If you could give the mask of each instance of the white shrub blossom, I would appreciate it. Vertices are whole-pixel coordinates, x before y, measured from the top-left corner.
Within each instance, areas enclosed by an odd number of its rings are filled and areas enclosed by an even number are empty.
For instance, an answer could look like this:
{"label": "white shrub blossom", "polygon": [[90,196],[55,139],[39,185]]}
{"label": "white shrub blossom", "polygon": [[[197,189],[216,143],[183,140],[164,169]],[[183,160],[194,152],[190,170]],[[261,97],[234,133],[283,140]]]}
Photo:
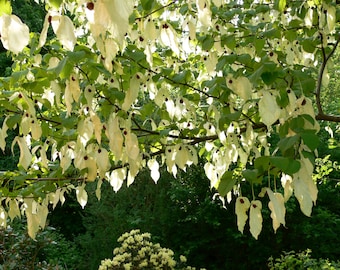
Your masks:
{"label": "white shrub blossom", "polygon": [[190,267],[185,265],[187,261],[186,257],[180,254],[179,262],[176,262],[173,250],[166,248],[162,248],[159,243],[153,243],[151,240],[151,233],[140,233],[140,230],[136,229],[122,235],[118,238],[118,242],[122,245],[119,247],[114,249],[113,254],[114,256],[112,260],[108,259],[102,260],[99,270],[110,270],[143,269],[169,270],[176,269],[190,269],[194,270],[196,268]]}

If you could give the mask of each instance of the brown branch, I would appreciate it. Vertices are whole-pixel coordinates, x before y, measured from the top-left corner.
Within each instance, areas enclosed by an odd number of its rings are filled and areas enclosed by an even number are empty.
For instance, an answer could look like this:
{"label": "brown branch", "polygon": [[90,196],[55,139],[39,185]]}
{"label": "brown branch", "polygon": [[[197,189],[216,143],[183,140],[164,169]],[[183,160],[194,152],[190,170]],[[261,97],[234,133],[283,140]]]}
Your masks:
{"label": "brown branch", "polygon": [[320,70],[318,75],[317,86],[315,96],[316,94],[316,104],[318,112],[317,116],[316,114],[316,119],[318,120],[322,120],[334,122],[340,122],[340,116],[330,115],[325,114],[322,107],[321,101],[321,97],[322,79],[324,73],[328,62],[331,57],[333,56],[340,41],[340,34],[330,53],[327,55],[324,47],[323,44],[324,39],[322,33],[320,33],[321,47],[322,56],[323,60],[321,64]]}
{"label": "brown branch", "polygon": [[[216,134],[214,135],[207,136],[201,137],[196,137],[192,138],[187,137],[183,137],[172,135],[166,135],[169,136],[174,137],[180,139],[187,139],[192,141],[185,143],[188,145],[195,145],[199,143],[210,141],[214,141],[218,139],[218,135]],[[165,148],[164,148],[157,151],[147,156],[150,157],[150,158],[161,155],[165,153]],[[263,129],[267,128],[265,124],[261,123],[254,123],[253,125],[253,129]],[[129,166],[128,162],[123,164],[117,165],[112,168],[112,170],[120,169],[121,168],[127,167]],[[240,133],[245,133],[247,129],[248,128],[244,127],[240,129]],[[150,132],[155,135],[160,135],[156,132],[152,131]],[[278,121],[274,123],[274,125],[279,124],[279,121]]]}
{"label": "brown branch", "polygon": [[[198,137],[196,138],[191,141],[192,142],[187,143],[187,145],[194,145],[203,142],[209,141],[213,141],[217,139],[218,139],[218,135],[210,135],[212,136]],[[156,152],[152,153],[149,155],[147,156],[151,158],[165,153],[165,148],[163,148]],[[121,168],[128,167],[129,165],[128,163],[124,163],[124,164],[117,165],[112,168],[112,170],[120,169]]]}
{"label": "brown branch", "polygon": [[217,99],[218,97],[211,95],[202,90],[187,83],[177,82],[174,80],[153,70],[146,67],[141,64],[142,63],[137,62],[138,65],[142,68],[156,75],[160,75],[162,77],[166,80],[176,85],[176,84],[179,85],[184,86],[193,90],[199,93],[204,95],[209,98],[212,98]]}
{"label": "brown branch", "polygon": [[330,115],[329,115],[322,113],[319,112],[316,116],[315,115],[316,120],[322,120],[331,122],[335,122],[340,123],[340,116]]}
{"label": "brown branch", "polygon": [[[43,121],[49,122],[57,125],[61,125],[61,122],[60,122],[50,119],[44,117],[39,113],[40,116],[37,116],[37,119]],[[24,111],[16,111],[8,109],[6,109],[6,112],[17,114],[21,114],[22,116],[23,112]]]}
{"label": "brown branch", "polygon": [[27,181],[53,181],[55,182],[68,180],[73,181],[83,181],[87,179],[82,177],[77,178],[73,177],[74,178],[66,178],[68,177],[60,178],[47,177],[43,178],[43,177],[41,178],[26,178]]}
{"label": "brown branch", "polygon": [[130,60],[137,64],[138,66],[147,71],[155,75],[159,75],[166,80],[176,85],[180,85],[191,89],[201,94],[207,96],[205,97],[217,99],[220,98],[209,94],[202,90],[194,86],[187,83],[177,82],[174,80],[166,76],[151,69],[147,67],[146,67],[139,62],[138,62],[131,58],[126,56],[124,56],[125,58]]}
{"label": "brown branch", "polygon": [[[161,136],[161,133],[159,132],[146,129],[139,127],[137,128],[132,128],[131,130],[135,132],[142,132],[148,135],[154,135]],[[174,138],[175,139],[190,140],[197,139],[197,137],[177,135],[168,134],[164,137]]]}
{"label": "brown branch", "polygon": [[[213,141],[217,139],[218,139],[218,135],[210,135],[212,136],[208,136],[196,138],[187,144],[189,145],[193,145],[203,142],[209,141]],[[158,151],[151,154],[150,157],[152,157],[160,155],[165,153],[165,149],[162,149]]]}
{"label": "brown branch", "polygon": [[[201,137],[191,138],[191,141],[186,144],[188,145],[194,145],[203,142],[209,141],[213,141],[218,139],[218,135],[216,134],[214,135],[207,136]],[[254,124],[253,127],[255,129],[260,129],[267,128],[265,127],[267,126],[262,123],[257,123],[259,124]],[[164,153],[166,149],[162,149],[158,151],[151,154],[150,157],[156,156]],[[240,133],[242,133],[246,132],[247,128],[245,127],[240,129]],[[177,137],[181,139],[179,136]]]}

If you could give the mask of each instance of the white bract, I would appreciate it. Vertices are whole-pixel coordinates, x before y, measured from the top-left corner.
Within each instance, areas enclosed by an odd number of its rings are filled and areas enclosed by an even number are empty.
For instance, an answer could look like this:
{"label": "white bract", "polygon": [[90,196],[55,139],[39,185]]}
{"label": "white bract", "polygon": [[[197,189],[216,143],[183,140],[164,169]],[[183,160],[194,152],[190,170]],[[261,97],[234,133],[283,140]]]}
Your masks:
{"label": "white bract", "polygon": [[5,49],[9,50],[16,54],[22,51],[28,44],[30,39],[29,34],[29,30],[28,26],[21,21],[20,18],[15,15],[11,15],[3,14],[0,18],[0,25],[1,41]]}

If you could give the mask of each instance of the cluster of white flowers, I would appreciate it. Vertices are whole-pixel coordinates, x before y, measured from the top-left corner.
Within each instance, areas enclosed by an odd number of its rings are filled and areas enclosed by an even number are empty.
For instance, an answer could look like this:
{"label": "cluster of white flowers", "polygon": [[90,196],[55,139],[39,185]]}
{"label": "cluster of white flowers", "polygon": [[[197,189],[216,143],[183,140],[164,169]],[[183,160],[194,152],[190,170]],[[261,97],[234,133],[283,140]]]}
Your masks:
{"label": "cluster of white flowers", "polygon": [[187,260],[185,256],[181,255],[179,264],[174,258],[174,253],[171,249],[163,248],[157,243],[151,242],[151,233],[140,233],[140,230],[132,230],[131,232],[125,233],[118,238],[118,242],[122,245],[119,247],[114,249],[113,254],[114,255],[113,259],[106,259],[102,261],[99,270],[112,270],[147,269],[166,269],[170,270],[175,269],[182,269],[193,270],[196,268],[184,266]]}

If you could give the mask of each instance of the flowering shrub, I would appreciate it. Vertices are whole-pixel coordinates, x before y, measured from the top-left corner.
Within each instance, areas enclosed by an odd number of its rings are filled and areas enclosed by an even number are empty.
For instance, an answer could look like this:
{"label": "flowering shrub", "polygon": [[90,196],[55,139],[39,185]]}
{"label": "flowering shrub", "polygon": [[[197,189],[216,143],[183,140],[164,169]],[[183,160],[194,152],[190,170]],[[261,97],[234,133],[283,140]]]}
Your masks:
{"label": "flowering shrub", "polygon": [[114,255],[113,259],[106,259],[102,261],[99,270],[142,269],[163,269],[167,270],[174,269],[196,269],[185,265],[186,263],[186,257],[182,255],[179,258],[179,263],[174,258],[174,252],[170,249],[161,247],[159,243],[155,243],[151,242],[151,233],[142,233],[137,229],[124,234],[119,237],[118,241],[122,245],[119,247],[114,249],[113,253]]}

